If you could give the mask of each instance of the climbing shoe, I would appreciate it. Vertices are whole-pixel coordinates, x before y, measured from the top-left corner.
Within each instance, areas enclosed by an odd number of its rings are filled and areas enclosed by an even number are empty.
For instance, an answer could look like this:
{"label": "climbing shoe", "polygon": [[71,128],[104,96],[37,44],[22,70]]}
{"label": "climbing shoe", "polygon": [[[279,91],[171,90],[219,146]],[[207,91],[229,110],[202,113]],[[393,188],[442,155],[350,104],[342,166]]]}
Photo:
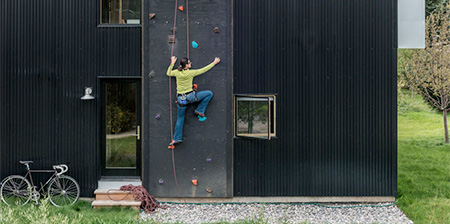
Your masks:
{"label": "climbing shoe", "polygon": [[175,146],[173,145],[178,144],[182,142],[180,141],[171,141],[173,142],[169,143],[169,146]]}
{"label": "climbing shoe", "polygon": [[202,113],[195,111],[194,110],[194,114],[197,115],[198,115],[199,121],[201,121],[201,122],[206,120],[207,119],[205,115]]}

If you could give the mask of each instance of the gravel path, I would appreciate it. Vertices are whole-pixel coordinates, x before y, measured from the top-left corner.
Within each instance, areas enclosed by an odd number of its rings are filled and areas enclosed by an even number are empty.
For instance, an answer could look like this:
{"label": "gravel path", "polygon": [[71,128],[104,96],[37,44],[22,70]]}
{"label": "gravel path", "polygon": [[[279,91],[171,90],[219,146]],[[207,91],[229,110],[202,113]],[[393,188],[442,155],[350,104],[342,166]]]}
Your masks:
{"label": "gravel path", "polygon": [[[289,204],[238,204],[202,205],[178,205],[171,204],[169,209],[158,209],[158,213],[150,214],[141,213],[142,220],[150,220],[162,223],[204,223],[249,221],[259,223],[414,223],[408,219],[396,205],[392,205],[385,207],[367,207],[367,204],[327,204],[327,206],[352,206],[361,205],[366,207],[336,208],[330,208],[316,205],[306,204],[299,205]],[[386,203],[380,203],[378,204],[372,204],[379,206],[388,204]]]}

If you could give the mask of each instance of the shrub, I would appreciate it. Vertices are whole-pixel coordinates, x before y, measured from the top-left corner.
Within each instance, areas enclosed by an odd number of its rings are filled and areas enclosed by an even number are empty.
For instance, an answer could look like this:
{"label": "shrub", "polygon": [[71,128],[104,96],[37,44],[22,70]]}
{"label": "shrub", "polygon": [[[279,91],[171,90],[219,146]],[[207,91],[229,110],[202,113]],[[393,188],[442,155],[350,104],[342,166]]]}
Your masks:
{"label": "shrub", "polygon": [[108,133],[118,134],[119,133],[127,131],[132,129],[133,124],[136,119],[135,114],[127,111],[125,111],[115,103],[106,106],[107,114],[107,129]]}

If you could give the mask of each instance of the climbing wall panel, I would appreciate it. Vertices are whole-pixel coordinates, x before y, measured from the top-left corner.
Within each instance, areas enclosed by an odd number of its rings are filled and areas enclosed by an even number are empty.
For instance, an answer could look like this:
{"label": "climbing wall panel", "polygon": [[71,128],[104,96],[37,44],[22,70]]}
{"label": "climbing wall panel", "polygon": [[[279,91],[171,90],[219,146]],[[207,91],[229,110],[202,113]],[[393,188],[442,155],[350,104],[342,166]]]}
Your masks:
{"label": "climbing wall panel", "polygon": [[[211,0],[193,0],[189,1],[181,0],[175,7],[175,1],[157,0],[145,0],[144,17],[144,125],[144,159],[143,163],[144,171],[144,184],[152,195],[160,197],[180,197],[174,179],[174,174],[172,166],[172,153],[167,147],[171,139],[169,104],[173,105],[173,128],[177,117],[175,102],[176,84],[174,77],[172,81],[172,103],[169,99],[169,84],[166,72],[169,65],[172,46],[169,42],[169,35],[173,34],[174,11],[177,7],[177,23],[174,47],[174,55],[180,59],[186,57],[188,44],[193,68],[200,68],[212,62],[215,57],[221,57],[221,63],[208,72],[194,79],[194,83],[198,84],[199,90],[211,90],[214,94],[206,112],[207,120],[200,123],[193,112],[195,106],[190,106],[186,112],[183,134],[183,142],[175,147],[174,154],[179,188],[184,197],[231,197],[231,120],[232,114],[231,103],[232,99],[231,78],[231,1]],[[189,16],[189,44],[187,40],[187,12]],[[183,12],[178,8],[182,6]]]}

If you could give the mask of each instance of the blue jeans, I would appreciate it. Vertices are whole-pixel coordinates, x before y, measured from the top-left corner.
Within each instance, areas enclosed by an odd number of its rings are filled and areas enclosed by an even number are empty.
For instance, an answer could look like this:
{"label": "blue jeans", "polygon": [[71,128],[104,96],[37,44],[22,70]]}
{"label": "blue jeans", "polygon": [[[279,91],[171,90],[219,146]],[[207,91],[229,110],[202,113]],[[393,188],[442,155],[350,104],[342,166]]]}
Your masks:
{"label": "blue jeans", "polygon": [[[188,104],[196,102],[200,102],[195,111],[200,113],[205,114],[206,110],[207,107],[209,102],[213,96],[212,92],[208,90],[204,91],[200,91],[195,94],[193,92],[187,95],[186,94],[186,99],[188,102]],[[181,106],[177,104],[177,120],[175,128],[174,136],[173,140],[181,142],[182,140],[182,135],[185,116],[186,108],[187,110],[187,105],[185,106]],[[180,96],[178,96],[176,101],[180,102]],[[197,95],[197,99],[195,99],[195,95]]]}

